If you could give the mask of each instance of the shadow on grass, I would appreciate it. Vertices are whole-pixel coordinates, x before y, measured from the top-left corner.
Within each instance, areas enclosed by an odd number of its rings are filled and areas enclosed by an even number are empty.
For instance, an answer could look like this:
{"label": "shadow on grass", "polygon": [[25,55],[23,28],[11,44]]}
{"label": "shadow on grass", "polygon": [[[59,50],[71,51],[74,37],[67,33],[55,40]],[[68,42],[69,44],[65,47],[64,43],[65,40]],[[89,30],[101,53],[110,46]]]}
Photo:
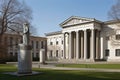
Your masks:
{"label": "shadow on grass", "polygon": [[0,80],[118,80],[120,79],[119,74],[120,76],[120,73],[116,73],[100,72],[84,71],[72,71],[58,70],[42,69],[33,69],[33,71],[37,71],[42,72],[44,73],[42,74],[31,76],[26,76],[20,77],[14,76],[3,74],[1,73],[8,71],[8,72],[11,71],[17,71],[17,68],[12,66],[0,66]]}
{"label": "shadow on grass", "polygon": [[[0,73],[0,80],[116,80],[114,79],[118,80],[117,79],[119,80],[120,79],[119,74],[120,76],[120,73],[108,73],[98,72],[94,72],[86,71],[88,72],[84,71],[86,72],[82,71],[67,71],[53,70],[39,69],[35,70],[36,71],[43,72],[43,74],[42,74],[31,76],[16,77],[16,76],[7,75]],[[2,72],[4,72],[3,70]]]}

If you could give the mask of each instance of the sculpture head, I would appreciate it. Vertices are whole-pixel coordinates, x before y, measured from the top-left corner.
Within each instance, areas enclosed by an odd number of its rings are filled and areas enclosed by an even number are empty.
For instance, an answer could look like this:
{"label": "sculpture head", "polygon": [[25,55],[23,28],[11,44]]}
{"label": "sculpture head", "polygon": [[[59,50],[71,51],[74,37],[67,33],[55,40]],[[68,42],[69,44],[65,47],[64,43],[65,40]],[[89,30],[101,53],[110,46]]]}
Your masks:
{"label": "sculpture head", "polygon": [[22,24],[25,26],[29,26],[29,24],[27,23]]}

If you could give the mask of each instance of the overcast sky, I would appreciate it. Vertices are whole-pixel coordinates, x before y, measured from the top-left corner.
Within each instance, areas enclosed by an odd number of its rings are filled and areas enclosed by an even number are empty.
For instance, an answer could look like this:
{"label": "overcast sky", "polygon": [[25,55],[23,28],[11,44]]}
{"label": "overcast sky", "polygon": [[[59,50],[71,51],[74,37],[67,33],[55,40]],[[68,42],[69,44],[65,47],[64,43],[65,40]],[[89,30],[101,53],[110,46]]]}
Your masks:
{"label": "overcast sky", "polygon": [[113,4],[115,4],[115,1],[117,0],[24,0],[27,5],[33,10],[33,19],[32,24],[36,27],[37,31],[37,35],[42,36],[44,36],[44,33],[52,32],[61,30],[61,26],[60,28],[59,24],[71,16],[78,16],[82,17],[95,18],[99,20],[104,21],[108,20],[108,12]]}

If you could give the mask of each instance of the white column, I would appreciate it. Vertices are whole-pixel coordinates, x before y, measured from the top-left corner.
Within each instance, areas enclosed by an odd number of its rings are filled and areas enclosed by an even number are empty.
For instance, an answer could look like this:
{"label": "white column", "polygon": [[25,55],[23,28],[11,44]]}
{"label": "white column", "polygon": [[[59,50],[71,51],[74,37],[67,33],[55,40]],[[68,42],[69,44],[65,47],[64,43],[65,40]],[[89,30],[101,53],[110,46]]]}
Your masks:
{"label": "white column", "polygon": [[97,29],[96,36],[96,59],[99,59],[99,55],[100,57],[99,52],[99,31]]}
{"label": "white column", "polygon": [[87,51],[87,30],[84,30],[84,59],[86,59]]}
{"label": "white column", "polygon": [[76,31],[76,59],[79,59],[79,31]]}
{"label": "white column", "polygon": [[84,36],[82,30],[81,33],[81,59],[83,59],[84,53],[84,49],[83,51],[84,47]]}
{"label": "white column", "polygon": [[38,57],[36,55],[36,43],[33,39],[33,49],[34,57]]}
{"label": "white column", "polygon": [[95,47],[95,36],[94,29],[92,29],[91,32],[91,48],[90,59],[94,59],[95,49],[94,51]]}
{"label": "white column", "polygon": [[63,41],[64,39],[63,44],[63,59],[65,59],[65,54],[66,50],[65,45],[65,33],[63,33],[63,39],[64,37]]}
{"label": "white column", "polygon": [[41,63],[45,63],[45,49],[41,49],[39,53],[39,62]]}
{"label": "white column", "polygon": [[69,51],[68,46],[68,33],[66,33],[65,36],[65,46],[64,50],[65,48],[66,59],[70,58],[69,57],[69,53],[68,49]]}
{"label": "white column", "polygon": [[72,57],[72,44],[71,46],[72,42],[71,44],[72,35],[70,31],[69,36],[69,59],[73,58]]}
{"label": "white column", "polygon": [[100,36],[100,44],[101,42],[100,49],[101,53],[100,58],[103,59],[104,57],[104,38],[102,33]]}

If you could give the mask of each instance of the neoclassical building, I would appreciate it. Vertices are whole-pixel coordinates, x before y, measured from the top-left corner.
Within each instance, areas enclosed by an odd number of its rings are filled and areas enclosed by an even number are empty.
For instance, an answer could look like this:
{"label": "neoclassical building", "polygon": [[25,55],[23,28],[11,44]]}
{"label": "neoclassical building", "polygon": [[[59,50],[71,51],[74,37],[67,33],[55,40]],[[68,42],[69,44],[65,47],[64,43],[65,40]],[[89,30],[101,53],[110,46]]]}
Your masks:
{"label": "neoclassical building", "polygon": [[60,24],[61,28],[62,26],[62,30],[60,31],[48,33],[46,34],[47,40],[47,53],[48,59],[52,58],[56,58],[59,60],[70,60],[87,61],[105,60],[108,61],[120,61],[120,24],[119,22],[114,20],[108,21],[103,22],[95,19],[96,18],[88,18],[73,16],[72,16]]}

